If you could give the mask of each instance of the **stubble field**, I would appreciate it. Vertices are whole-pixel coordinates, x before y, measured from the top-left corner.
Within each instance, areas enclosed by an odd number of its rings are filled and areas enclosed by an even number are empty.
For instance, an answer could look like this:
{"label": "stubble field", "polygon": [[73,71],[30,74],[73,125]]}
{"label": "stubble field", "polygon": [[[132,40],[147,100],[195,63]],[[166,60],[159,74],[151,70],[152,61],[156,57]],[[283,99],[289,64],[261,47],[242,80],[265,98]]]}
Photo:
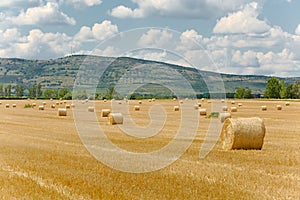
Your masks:
{"label": "stubble field", "polygon": [[[285,106],[285,101],[242,100],[235,102],[243,104],[236,113],[232,113],[232,117],[260,117],[265,119],[266,133],[262,150],[243,150],[223,151],[219,141],[213,150],[203,159],[198,158],[209,125],[210,119],[201,116],[197,134],[192,144],[184,154],[173,164],[157,171],[139,174],[122,172],[110,168],[98,161],[86,150],[77,133],[72,112],[72,109],[68,109],[68,117],[57,117],[57,107],[65,107],[64,102],[53,109],[49,106],[56,102],[48,100],[44,111],[37,108],[24,108],[24,104],[30,104],[34,102],[38,105],[42,104],[43,100],[26,100],[22,101],[2,100],[0,107],[0,199],[300,199],[300,102],[291,102],[291,106]],[[144,126],[151,122],[148,112],[152,105],[159,104],[163,106],[167,115],[167,120],[162,131],[155,136],[145,140],[132,138],[120,131],[118,127],[109,125],[106,118],[102,118],[100,111],[104,108],[110,108],[110,102],[96,101],[95,106],[99,123],[110,140],[121,148],[135,152],[150,152],[161,148],[168,144],[172,139],[180,125],[180,112],[173,112],[173,106],[179,105],[179,101],[165,100],[158,100],[151,102],[144,100],[140,111],[134,112],[133,106],[138,105],[138,101],[130,101],[130,114],[137,125]],[[205,101],[201,105],[210,112],[212,105]],[[283,105],[283,111],[276,110],[276,105]],[[265,104],[269,109],[263,112],[260,107]],[[10,108],[5,108],[5,104],[10,104]],[[17,108],[12,108],[11,104],[16,104]],[[80,102],[76,102],[74,106],[79,106]],[[231,107],[230,102],[226,106]]]}

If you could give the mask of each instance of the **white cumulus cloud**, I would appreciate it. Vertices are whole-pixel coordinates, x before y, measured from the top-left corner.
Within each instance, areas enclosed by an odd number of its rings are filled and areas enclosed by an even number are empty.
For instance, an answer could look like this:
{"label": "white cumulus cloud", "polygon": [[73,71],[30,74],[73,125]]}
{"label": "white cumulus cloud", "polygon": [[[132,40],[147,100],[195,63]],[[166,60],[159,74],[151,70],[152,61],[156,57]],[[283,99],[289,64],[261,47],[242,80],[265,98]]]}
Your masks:
{"label": "white cumulus cloud", "polygon": [[45,5],[41,5],[43,6],[29,8],[25,11],[21,11],[19,15],[17,17],[13,17],[9,18],[14,24],[21,25],[71,25],[75,25],[76,23],[75,19],[71,17],[68,16],[59,9],[59,5],[53,2],[49,2]]}
{"label": "white cumulus cloud", "polygon": [[237,12],[232,13],[227,16],[220,19],[217,23],[213,30],[214,33],[228,34],[247,33],[263,33],[269,30],[270,26],[264,21],[258,19],[259,13],[259,6],[257,2],[253,2],[249,4],[248,4],[241,10]]}

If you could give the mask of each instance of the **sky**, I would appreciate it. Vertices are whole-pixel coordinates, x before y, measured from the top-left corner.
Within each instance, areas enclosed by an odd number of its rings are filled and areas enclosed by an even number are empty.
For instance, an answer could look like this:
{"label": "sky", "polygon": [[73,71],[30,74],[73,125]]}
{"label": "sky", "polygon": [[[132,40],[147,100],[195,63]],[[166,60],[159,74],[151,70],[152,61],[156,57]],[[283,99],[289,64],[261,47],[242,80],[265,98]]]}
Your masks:
{"label": "sky", "polygon": [[167,62],[194,67],[205,70],[234,74],[265,75],[286,77],[291,76],[300,76],[300,1],[296,0],[161,0],[32,0],[25,1],[18,0],[0,1],[0,58],[48,59],[53,59],[73,54],[90,54],[102,56],[128,56]]}

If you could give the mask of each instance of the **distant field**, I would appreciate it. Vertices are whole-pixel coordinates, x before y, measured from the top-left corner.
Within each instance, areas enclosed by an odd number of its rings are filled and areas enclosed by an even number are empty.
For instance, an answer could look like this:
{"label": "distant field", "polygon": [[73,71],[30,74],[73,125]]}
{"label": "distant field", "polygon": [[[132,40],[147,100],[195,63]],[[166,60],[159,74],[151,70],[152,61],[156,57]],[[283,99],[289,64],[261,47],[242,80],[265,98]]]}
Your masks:
{"label": "distant field", "polygon": [[[198,130],[194,142],[181,158],[171,165],[163,169],[153,172],[141,174],[123,173],[105,166],[88,153],[78,136],[73,118],[72,109],[68,110],[68,117],[58,117],[56,113],[58,107],[65,107],[64,103],[53,109],[49,107],[56,101],[46,101],[45,110],[41,111],[37,108],[24,108],[24,104],[30,104],[34,102],[38,105],[43,105],[41,100],[8,101],[2,100],[0,107],[0,199],[300,199],[300,102],[291,101],[290,106],[285,106],[285,101],[243,100],[235,102],[244,104],[236,113],[232,113],[232,117],[252,117],[257,116],[265,119],[266,134],[262,151],[250,150],[242,150],[226,151],[222,150],[220,141],[205,159],[199,159],[199,152],[209,125],[210,119],[201,116]],[[138,101],[130,101],[130,110],[135,123],[143,127],[151,121],[147,113],[153,104],[161,104],[166,110],[167,120],[162,131],[154,137],[146,140],[138,140],[121,133],[118,127],[107,124],[107,119],[100,116],[101,108],[110,108],[110,102],[96,101],[96,113],[100,124],[110,140],[122,148],[136,152],[147,152],[159,149],[166,145],[171,140],[180,124],[180,112],[173,112],[173,106],[179,105],[179,101],[165,100],[157,100],[153,103],[143,99],[140,112],[133,112],[133,106],[138,105]],[[201,105],[210,112],[212,105],[205,101]],[[266,112],[261,111],[261,105],[265,105],[269,108]],[[283,111],[277,111],[275,106],[281,104]],[[10,104],[10,108],[5,108],[5,104]],[[17,108],[11,108],[12,104],[16,104]],[[80,102],[76,102],[75,106],[79,106]],[[72,104],[69,100],[66,104]],[[231,106],[230,101],[227,106]]]}

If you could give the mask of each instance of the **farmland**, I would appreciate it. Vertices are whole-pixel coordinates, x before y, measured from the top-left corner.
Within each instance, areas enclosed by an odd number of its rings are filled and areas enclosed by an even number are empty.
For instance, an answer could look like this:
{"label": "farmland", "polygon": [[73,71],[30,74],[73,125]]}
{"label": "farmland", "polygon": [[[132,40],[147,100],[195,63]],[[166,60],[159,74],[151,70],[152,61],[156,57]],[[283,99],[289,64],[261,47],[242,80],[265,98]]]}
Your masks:
{"label": "farmland", "polygon": [[[241,150],[223,151],[220,140],[211,152],[203,159],[199,159],[199,153],[211,120],[205,116],[200,117],[197,133],[192,144],[180,158],[172,164],[157,171],[146,173],[125,173],[108,167],[97,160],[88,152],[82,143],[76,130],[72,109],[68,109],[68,115],[64,117],[57,117],[57,107],[65,107],[65,103],[57,105],[55,109],[49,107],[54,103],[47,99],[44,111],[37,108],[24,108],[24,104],[33,104],[42,105],[42,100],[2,100],[0,108],[0,199],[144,199],[287,199],[300,199],[300,181],[300,102],[290,101],[290,106],[285,106],[285,101],[273,100],[236,100],[236,104],[242,103],[237,112],[232,113],[232,117],[252,117],[257,116],[265,119],[266,133],[262,150]],[[107,118],[101,117],[101,109],[110,108],[110,102],[96,101],[95,106],[97,119],[101,127],[109,139],[119,147],[134,152],[149,152],[162,148],[171,141],[180,125],[181,111],[174,113],[173,106],[180,105],[178,101],[168,100],[158,100],[150,102],[143,100],[140,111],[134,112],[134,105],[138,105],[138,101],[129,101],[129,107],[130,113],[135,123],[141,126],[146,126],[151,121],[148,113],[151,107],[156,104],[163,105],[167,118],[162,130],[155,136],[144,140],[140,139],[135,139],[121,132],[118,126],[112,126],[107,123]],[[201,104],[210,114],[212,106],[206,100]],[[261,111],[261,105],[267,105],[267,111]],[[276,105],[282,105],[282,111],[276,109]],[[82,102],[74,102],[76,106],[82,106]],[[5,104],[10,104],[10,108],[5,108]],[[11,104],[16,104],[17,108],[12,108]],[[231,106],[228,100],[227,107]]]}

